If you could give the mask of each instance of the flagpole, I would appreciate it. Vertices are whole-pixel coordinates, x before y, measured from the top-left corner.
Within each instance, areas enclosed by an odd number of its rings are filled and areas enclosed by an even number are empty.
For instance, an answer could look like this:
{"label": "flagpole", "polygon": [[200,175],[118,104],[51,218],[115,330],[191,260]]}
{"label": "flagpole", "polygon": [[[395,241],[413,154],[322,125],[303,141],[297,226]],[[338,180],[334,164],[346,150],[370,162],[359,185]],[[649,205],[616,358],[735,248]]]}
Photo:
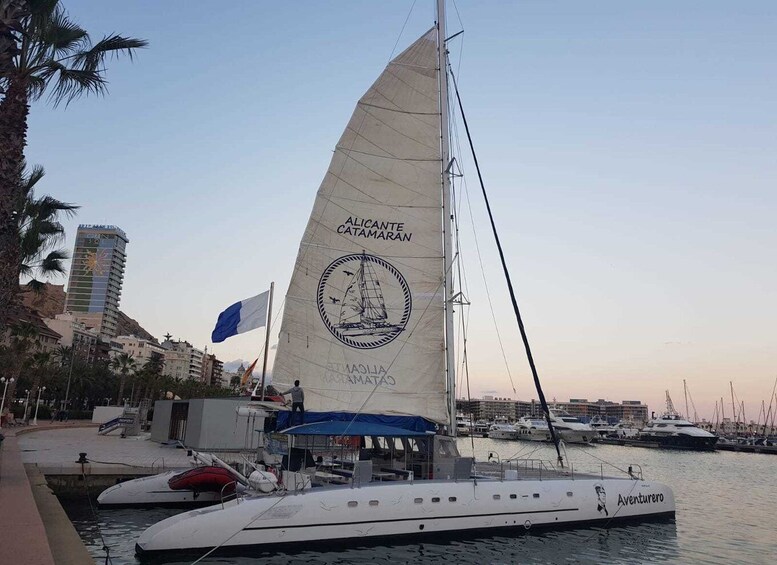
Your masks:
{"label": "flagpole", "polygon": [[265,397],[265,381],[267,365],[270,336],[271,322],[273,300],[274,282],[271,282],[267,312],[266,333],[262,374],[261,383],[261,400],[264,401]]}

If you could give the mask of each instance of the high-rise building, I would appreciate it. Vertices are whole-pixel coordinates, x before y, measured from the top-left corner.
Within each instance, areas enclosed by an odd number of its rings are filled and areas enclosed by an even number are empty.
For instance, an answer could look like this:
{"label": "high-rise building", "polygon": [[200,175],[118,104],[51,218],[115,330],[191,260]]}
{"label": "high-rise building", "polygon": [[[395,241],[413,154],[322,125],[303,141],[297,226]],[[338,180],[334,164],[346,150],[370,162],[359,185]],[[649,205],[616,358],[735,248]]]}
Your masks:
{"label": "high-rise building", "polygon": [[203,364],[205,352],[196,348],[186,341],[173,341],[168,338],[160,346],[165,349],[164,356],[164,370],[163,374],[176,378],[185,379],[190,379],[199,381],[203,381]]}
{"label": "high-rise building", "polygon": [[96,329],[102,338],[109,339],[116,336],[119,313],[119,303],[122,287],[126,256],[125,252],[128,239],[125,233],[116,226],[104,225],[80,225],[77,232],[64,311],[71,313],[88,327]]}
{"label": "high-rise building", "polygon": [[203,382],[210,385],[218,386],[222,386],[223,366],[223,362],[216,358],[215,354],[207,354],[207,348],[203,361]]}
{"label": "high-rise building", "polygon": [[122,348],[120,352],[127,353],[133,357],[139,367],[143,367],[147,362],[153,359],[159,359],[163,364],[166,350],[156,342],[132,335],[117,336],[113,341],[120,343]]}

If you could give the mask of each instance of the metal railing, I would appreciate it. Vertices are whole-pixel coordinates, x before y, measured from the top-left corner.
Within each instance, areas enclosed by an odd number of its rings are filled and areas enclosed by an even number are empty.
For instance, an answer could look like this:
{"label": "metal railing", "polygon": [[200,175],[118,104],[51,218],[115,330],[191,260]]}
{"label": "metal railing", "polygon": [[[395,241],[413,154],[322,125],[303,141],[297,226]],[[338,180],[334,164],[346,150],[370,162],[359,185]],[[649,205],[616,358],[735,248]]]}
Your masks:
{"label": "metal railing", "polygon": [[[225,502],[230,500],[237,499],[239,504],[239,497],[237,491],[237,481],[233,481],[223,485],[220,492],[220,500],[223,510]],[[233,488],[232,492],[226,495],[224,490],[231,486]]]}

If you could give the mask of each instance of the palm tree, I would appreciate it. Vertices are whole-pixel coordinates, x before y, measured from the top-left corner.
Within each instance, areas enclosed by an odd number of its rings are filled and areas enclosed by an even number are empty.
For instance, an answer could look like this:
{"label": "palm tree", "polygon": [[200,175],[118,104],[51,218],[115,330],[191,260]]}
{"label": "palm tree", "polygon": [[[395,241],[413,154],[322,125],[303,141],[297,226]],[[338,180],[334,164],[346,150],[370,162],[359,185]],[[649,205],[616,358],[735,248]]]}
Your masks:
{"label": "palm tree", "polygon": [[74,351],[72,346],[59,345],[54,353],[54,356],[59,359],[60,366],[63,367],[72,361],[73,351]]}
{"label": "palm tree", "polygon": [[47,276],[65,274],[63,261],[69,257],[64,249],[54,249],[64,240],[65,230],[59,219],[60,215],[73,217],[78,206],[62,202],[50,196],[35,197],[34,188],[46,172],[37,164],[23,178],[24,205],[17,219],[21,254],[20,275],[30,279],[26,287],[38,293],[43,287],[43,283],[40,279]]}
{"label": "palm tree", "polygon": [[136,49],[146,47],[146,41],[117,34],[108,35],[93,44],[87,31],[69,19],[59,0],[0,0],[0,92],[3,96],[0,106],[0,330],[7,324],[9,307],[17,294],[22,252],[18,235],[18,217],[22,212],[25,201],[22,178],[30,104],[48,94],[48,99],[55,107],[61,103],[67,104],[82,95],[106,93],[107,86],[105,62],[110,57],[124,54],[132,58]]}
{"label": "palm tree", "polygon": [[119,390],[117,398],[117,405],[121,404],[123,396],[124,388],[127,376],[134,373],[137,367],[137,363],[131,354],[122,352],[117,355],[111,362],[111,368],[120,375],[120,379]]}
{"label": "palm tree", "polygon": [[[30,367],[33,379],[31,388],[30,389],[30,398],[36,398],[42,379],[50,373],[52,356],[51,353],[39,351],[32,354],[30,361]],[[25,418],[29,419],[29,414],[25,414]]]}
{"label": "palm tree", "polygon": [[151,398],[151,395],[155,389],[158,381],[162,375],[164,368],[164,359],[161,355],[149,358],[143,367],[143,372],[145,375],[145,386],[142,398]]}
{"label": "palm tree", "polygon": [[6,352],[10,359],[10,374],[14,378],[14,382],[10,384],[7,393],[8,398],[14,398],[16,387],[23,370],[29,363],[31,358],[30,354],[32,350],[39,348],[38,337],[38,331],[33,324],[25,321],[21,321],[11,326],[10,331],[10,344]]}

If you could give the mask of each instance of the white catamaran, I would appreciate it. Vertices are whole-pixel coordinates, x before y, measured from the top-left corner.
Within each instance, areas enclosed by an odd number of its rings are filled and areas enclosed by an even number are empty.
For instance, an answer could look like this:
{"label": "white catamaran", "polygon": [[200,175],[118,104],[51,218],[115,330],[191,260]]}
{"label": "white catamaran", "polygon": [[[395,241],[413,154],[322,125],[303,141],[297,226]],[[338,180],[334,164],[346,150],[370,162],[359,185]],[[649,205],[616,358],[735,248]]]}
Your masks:
{"label": "white catamaran", "polygon": [[[317,542],[360,543],[404,537],[564,526],[674,516],[675,504],[670,487],[642,479],[638,472],[621,478],[579,475],[562,468],[522,469],[516,461],[490,465],[490,475],[457,451],[453,341],[453,262],[451,224],[448,87],[444,1],[437,0],[438,24],[390,62],[359,102],[339,142],[318,193],[299,250],[287,295],[274,370],[275,382],[301,381],[305,391],[305,423],[289,428],[288,413],[278,413],[278,429],[292,437],[324,442],[357,438],[358,461],[340,471],[346,486],[326,485],[245,497],[223,504],[170,517],[146,529],[135,547],[140,555],[187,551],[202,554],[212,551],[308,547]],[[315,448],[309,449],[294,464],[291,450],[285,462],[292,472],[310,470]],[[334,469],[311,476],[335,476],[334,462],[318,461]]]}

